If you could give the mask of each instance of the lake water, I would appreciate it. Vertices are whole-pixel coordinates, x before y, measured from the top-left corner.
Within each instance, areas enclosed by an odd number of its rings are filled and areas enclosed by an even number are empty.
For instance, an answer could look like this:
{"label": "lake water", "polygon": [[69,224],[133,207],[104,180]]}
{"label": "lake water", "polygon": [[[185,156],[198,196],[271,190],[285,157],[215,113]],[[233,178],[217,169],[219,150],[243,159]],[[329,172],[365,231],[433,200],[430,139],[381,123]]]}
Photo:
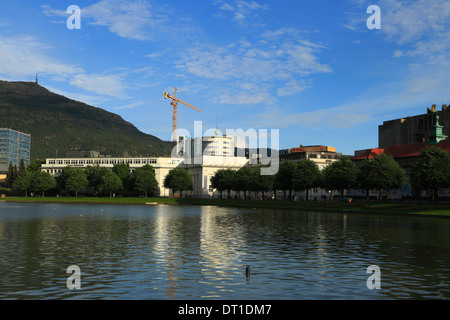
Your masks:
{"label": "lake water", "polygon": [[[0,299],[219,299],[277,299],[286,300],[311,299],[450,299],[450,219],[378,215],[306,212],[274,210],[225,208],[206,206],[159,206],[40,204],[0,203]],[[67,279],[73,275],[66,271],[71,264],[80,267],[80,289],[68,289]],[[373,275],[366,270],[371,264],[380,267],[379,281],[380,289],[368,289],[367,280]],[[245,271],[248,264],[252,274],[247,278]]]}

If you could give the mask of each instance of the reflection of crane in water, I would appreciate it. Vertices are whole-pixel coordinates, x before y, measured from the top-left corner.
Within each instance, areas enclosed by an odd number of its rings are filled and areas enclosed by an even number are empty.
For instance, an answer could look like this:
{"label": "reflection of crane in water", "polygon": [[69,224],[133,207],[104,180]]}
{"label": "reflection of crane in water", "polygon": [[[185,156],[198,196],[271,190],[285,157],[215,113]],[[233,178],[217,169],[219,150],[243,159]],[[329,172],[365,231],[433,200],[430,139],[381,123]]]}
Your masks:
{"label": "reflection of crane in water", "polygon": [[177,137],[176,131],[177,129],[177,104],[178,102],[200,112],[201,112],[201,110],[177,98],[176,93],[178,88],[174,88],[174,94],[173,96],[168,93],[169,92],[164,92],[163,95],[165,99],[169,98],[172,102],[171,103],[173,107],[173,120],[172,137],[172,141],[176,143]]}

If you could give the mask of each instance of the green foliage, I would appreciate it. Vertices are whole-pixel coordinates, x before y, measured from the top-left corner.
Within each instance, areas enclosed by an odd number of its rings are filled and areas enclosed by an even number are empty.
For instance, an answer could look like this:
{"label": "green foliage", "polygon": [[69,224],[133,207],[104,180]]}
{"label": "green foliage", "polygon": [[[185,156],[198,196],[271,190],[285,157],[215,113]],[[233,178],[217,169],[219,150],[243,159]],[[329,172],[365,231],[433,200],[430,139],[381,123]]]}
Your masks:
{"label": "green foliage", "polygon": [[385,190],[389,193],[391,190],[400,189],[406,184],[406,173],[394,159],[390,155],[382,154],[371,159],[367,159],[361,162],[359,166],[358,179],[358,187],[368,191],[373,189],[378,191],[379,197],[381,201],[381,190]]}
{"label": "green foliage", "polygon": [[193,186],[192,178],[190,174],[185,169],[181,168],[175,168],[171,170],[170,170],[167,176],[165,177],[164,182],[164,187],[167,188],[171,189],[174,191],[180,191],[180,192],[182,196],[182,191],[187,190],[192,190]]}
{"label": "green foliage", "polygon": [[26,168],[25,167],[24,160],[22,159],[20,159],[20,164],[18,169],[18,173],[20,173],[24,171],[25,171]]}
{"label": "green foliage", "polygon": [[306,201],[309,197],[309,190],[312,188],[319,187],[322,181],[322,174],[316,163],[311,160],[307,159],[299,162],[296,170],[293,176],[293,189],[300,191],[306,190]]}
{"label": "green foliage", "polygon": [[28,167],[27,168],[28,170],[35,171],[40,171],[41,167],[41,165],[45,163],[45,160],[41,159],[37,159],[33,161],[32,161]]}
{"label": "green foliage", "polygon": [[44,196],[45,192],[52,189],[56,187],[56,182],[55,180],[49,173],[40,171],[33,171],[29,171],[32,172],[32,177],[30,189],[31,191],[40,192],[42,193],[42,196]]}
{"label": "green foliage", "polygon": [[112,171],[121,179],[123,188],[127,190],[133,190],[134,186],[134,182],[129,165],[128,163],[121,163],[119,164],[114,164]]}
{"label": "green foliage", "polygon": [[57,187],[60,189],[65,189],[66,187],[66,182],[68,178],[72,173],[74,169],[75,168],[69,167],[71,166],[67,166],[63,168],[61,174],[55,179],[57,184]]}
{"label": "green foliage", "polygon": [[128,163],[122,163],[118,164],[114,164],[112,171],[124,182],[127,180],[130,174],[130,168]]}
{"label": "green foliage", "polygon": [[251,182],[251,186],[250,191],[262,192],[262,196],[264,199],[264,193],[267,192],[272,191],[274,186],[275,176],[276,175],[262,175],[261,172],[261,168],[254,168],[253,171],[253,176],[254,180]]}
{"label": "green foliage", "polygon": [[333,191],[334,190],[340,190],[341,197],[343,197],[344,190],[353,188],[357,186],[357,181],[358,169],[352,162],[349,158],[345,157],[341,157],[340,159],[332,163],[326,167],[323,171],[323,188]]}
{"label": "green foliage", "polygon": [[107,174],[110,170],[104,167],[101,167],[98,165],[94,166],[87,166],[85,170],[86,175],[89,182],[89,187],[90,187],[97,193],[101,191],[101,185],[103,181],[103,176]]}
{"label": "green foliage", "polygon": [[78,191],[83,189],[87,187],[89,183],[87,179],[87,177],[85,173],[82,169],[72,169],[71,171],[68,175],[65,181],[65,189],[69,191],[75,191],[76,197],[78,197]]}
{"label": "green foliage", "polygon": [[17,177],[17,171],[15,172],[11,162],[9,164],[6,180],[6,186],[10,188],[12,187],[14,182]]}
{"label": "green foliage", "polygon": [[221,198],[223,190],[228,192],[228,199],[230,196],[230,192],[234,187],[234,178],[236,171],[231,169],[221,169],[217,171],[211,179],[211,186],[215,189],[217,189],[221,194]]}
{"label": "green foliage", "polygon": [[412,166],[410,173],[410,177],[413,187],[419,190],[432,190],[432,201],[437,203],[438,197],[438,190],[443,188],[450,187],[450,156],[448,152],[436,147],[432,147],[423,151]]}
{"label": "green foliage", "polygon": [[153,191],[154,190],[158,187],[158,183],[154,174],[153,169],[150,165],[146,164],[146,165],[140,168],[135,169],[133,173],[134,187],[137,191],[145,192],[145,196],[147,199],[148,193],[149,191]]}
{"label": "green foliage", "polygon": [[298,165],[296,162],[288,160],[289,161],[284,161],[280,163],[278,172],[275,174],[274,187],[277,190],[282,190],[284,191],[289,190],[289,195],[290,193],[289,199],[291,199],[291,192],[294,188],[294,184],[293,179],[294,175],[297,170]]}
{"label": "green foliage", "polygon": [[31,187],[31,183],[35,172],[29,170],[25,170],[19,174],[18,175],[14,181],[13,186],[14,189],[16,190],[25,192],[25,196],[28,196],[28,191],[29,191]]}
{"label": "green foliage", "polygon": [[31,82],[14,82],[0,81],[0,127],[12,127],[32,135],[31,146],[31,159],[54,157],[57,149],[59,156],[64,156],[68,150],[97,150],[106,155],[117,156],[169,156],[172,148],[171,142],[161,140],[154,136],[140,132],[135,126],[123,120],[120,116],[106,111],[53,93],[42,87]]}
{"label": "green foliage", "polygon": [[116,191],[121,189],[122,185],[122,182],[118,176],[113,172],[109,170],[108,169],[102,177],[101,176],[101,181],[98,187],[100,191],[107,192],[109,192],[109,196],[112,197],[112,193]]}
{"label": "green foliage", "polygon": [[244,199],[248,198],[247,197],[247,191],[250,191],[252,188],[252,183],[254,180],[255,174],[253,170],[251,168],[247,167],[243,167],[236,171],[236,172],[234,176],[234,190],[238,192],[243,191],[244,193]]}

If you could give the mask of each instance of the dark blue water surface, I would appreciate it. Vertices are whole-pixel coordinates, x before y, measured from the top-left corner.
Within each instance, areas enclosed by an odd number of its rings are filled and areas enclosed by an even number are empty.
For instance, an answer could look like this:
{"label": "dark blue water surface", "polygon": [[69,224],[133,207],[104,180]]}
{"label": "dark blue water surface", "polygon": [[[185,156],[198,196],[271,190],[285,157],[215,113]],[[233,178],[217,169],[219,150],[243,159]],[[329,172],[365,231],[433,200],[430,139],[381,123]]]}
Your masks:
{"label": "dark blue water surface", "polygon": [[[450,219],[379,215],[308,212],[294,212],[286,210],[239,209],[206,206],[96,205],[0,203],[0,299],[238,299],[450,299]],[[80,289],[69,289],[67,267],[77,265],[80,270]],[[367,268],[372,265],[380,267],[380,289],[369,289],[366,282],[373,273],[367,273]],[[247,278],[245,271],[248,264],[252,274]]]}

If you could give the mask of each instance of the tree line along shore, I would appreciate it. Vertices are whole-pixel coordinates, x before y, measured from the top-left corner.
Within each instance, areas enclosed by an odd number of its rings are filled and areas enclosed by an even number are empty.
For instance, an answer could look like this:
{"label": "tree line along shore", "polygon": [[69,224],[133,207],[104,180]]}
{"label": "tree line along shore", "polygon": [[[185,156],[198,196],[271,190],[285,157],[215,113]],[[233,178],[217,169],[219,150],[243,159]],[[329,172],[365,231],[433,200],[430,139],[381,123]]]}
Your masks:
{"label": "tree line along shore", "polygon": [[[377,202],[381,203],[389,199],[389,193],[393,190],[400,189],[406,184],[407,174],[392,157],[382,154],[370,159],[366,159],[355,165],[349,158],[343,157],[327,166],[321,171],[312,160],[304,160],[299,162],[281,161],[278,172],[274,175],[262,175],[259,167],[244,167],[238,170],[224,169],[218,170],[211,179],[211,186],[219,192],[222,201],[226,200],[230,203],[250,201],[247,196],[248,192],[258,193],[260,199],[272,199],[268,197],[276,190],[282,190],[285,199],[292,200],[294,192],[303,191],[306,195],[304,202],[309,203],[308,191],[313,188],[322,188],[330,191],[330,199],[321,205],[325,210],[331,204],[333,191],[340,193],[342,199],[345,190],[354,189],[365,190],[368,194],[370,190],[377,190]],[[36,160],[26,168],[21,164],[18,168],[10,166],[6,181],[0,191],[3,197],[25,196],[42,197],[49,196],[58,197],[62,195],[76,198],[85,197],[85,201],[92,201],[91,197],[99,198],[124,198],[123,201],[148,198],[158,186],[152,167],[148,165],[131,171],[128,164],[117,164],[111,169],[92,165],[84,170],[76,168],[66,167],[56,179],[49,174],[40,170],[41,160]],[[430,190],[432,195],[430,201],[433,205],[438,202],[438,190],[450,187],[450,157],[447,151],[433,147],[425,149],[408,171],[410,181],[415,190]],[[164,180],[164,186],[183,197],[183,191],[192,190],[192,179],[186,169],[176,168],[171,170]],[[177,199],[177,203],[184,201],[192,203],[205,202],[207,199]],[[229,199],[232,189],[237,194],[236,199]],[[159,198],[166,200],[158,202],[168,203],[167,198]],[[263,206],[268,206],[268,200]]]}

